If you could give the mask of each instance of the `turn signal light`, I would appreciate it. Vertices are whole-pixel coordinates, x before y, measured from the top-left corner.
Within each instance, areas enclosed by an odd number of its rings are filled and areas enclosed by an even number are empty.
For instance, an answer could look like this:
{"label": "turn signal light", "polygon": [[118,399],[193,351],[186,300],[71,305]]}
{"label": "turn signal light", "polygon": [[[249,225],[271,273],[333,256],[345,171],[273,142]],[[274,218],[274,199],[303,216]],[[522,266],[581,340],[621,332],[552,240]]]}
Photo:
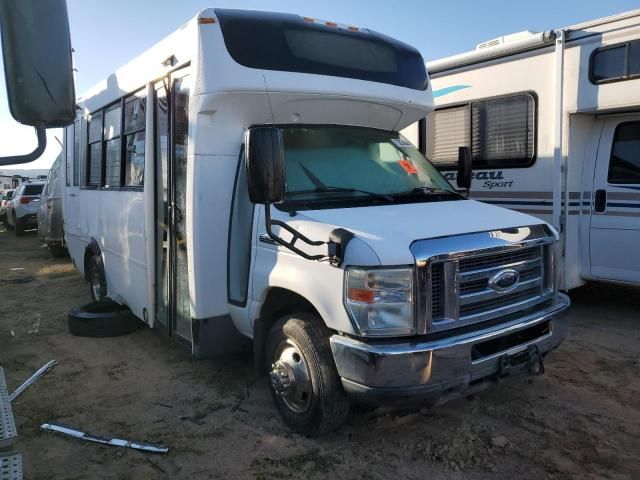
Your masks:
{"label": "turn signal light", "polygon": [[350,288],[348,291],[348,296],[350,300],[361,302],[370,303],[374,303],[374,291],[368,289]]}
{"label": "turn signal light", "polygon": [[20,204],[26,204],[30,203],[33,199],[34,198],[25,197],[21,197],[20,200]]}

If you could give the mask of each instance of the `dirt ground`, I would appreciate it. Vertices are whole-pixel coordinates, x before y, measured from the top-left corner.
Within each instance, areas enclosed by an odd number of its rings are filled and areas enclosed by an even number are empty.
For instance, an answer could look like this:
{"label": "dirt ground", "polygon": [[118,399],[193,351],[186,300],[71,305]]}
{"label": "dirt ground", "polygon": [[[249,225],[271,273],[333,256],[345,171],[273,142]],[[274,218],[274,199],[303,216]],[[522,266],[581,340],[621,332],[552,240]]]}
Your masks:
{"label": "dirt ground", "polygon": [[[254,478],[259,479],[294,478],[376,479],[541,478],[640,478],[640,296],[638,290],[593,284],[573,291],[569,339],[546,359],[547,373],[529,383],[523,379],[505,381],[475,397],[453,402],[431,410],[401,412],[358,408],[350,414],[347,425],[335,433],[317,440],[292,434],[281,422],[271,400],[266,381],[254,378],[250,354],[194,362],[187,351],[147,327],[120,338],[94,339],[73,337],[67,332],[66,315],[70,307],[88,301],[88,287],[67,259],[53,259],[32,233],[21,239],[0,228],[0,364],[4,369],[10,391],[51,358],[60,364],[13,403],[26,479]],[[59,422],[97,434],[164,443],[171,449],[167,455],[149,454],[86,442],[40,431],[43,422]]]}

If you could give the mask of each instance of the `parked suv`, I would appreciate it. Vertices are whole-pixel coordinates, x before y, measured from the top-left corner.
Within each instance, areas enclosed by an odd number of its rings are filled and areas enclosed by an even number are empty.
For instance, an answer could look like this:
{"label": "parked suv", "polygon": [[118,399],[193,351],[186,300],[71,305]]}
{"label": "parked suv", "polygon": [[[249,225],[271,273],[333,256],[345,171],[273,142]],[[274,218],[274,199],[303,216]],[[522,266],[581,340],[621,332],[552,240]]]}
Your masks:
{"label": "parked suv", "polygon": [[41,194],[44,186],[44,182],[29,182],[21,184],[15,191],[12,199],[10,202],[6,213],[7,217],[7,223],[10,229],[14,229],[16,236],[21,236],[28,227],[37,227],[37,216]]}
{"label": "parked suv", "polygon": [[3,192],[0,196],[0,222],[7,222],[7,209],[10,202],[13,196],[15,190],[7,190]]}
{"label": "parked suv", "polygon": [[53,256],[57,257],[66,254],[66,247],[64,242],[63,227],[62,202],[62,190],[64,187],[61,168],[62,162],[62,157],[58,156],[51,168],[46,181],[40,200],[38,216],[38,235],[48,247]]}

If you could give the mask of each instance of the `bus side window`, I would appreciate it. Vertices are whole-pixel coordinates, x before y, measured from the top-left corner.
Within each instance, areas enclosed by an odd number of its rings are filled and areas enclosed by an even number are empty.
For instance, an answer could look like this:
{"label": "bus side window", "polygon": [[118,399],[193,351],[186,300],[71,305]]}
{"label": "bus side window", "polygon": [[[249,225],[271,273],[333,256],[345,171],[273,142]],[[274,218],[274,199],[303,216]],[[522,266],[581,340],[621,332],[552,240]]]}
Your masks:
{"label": "bus side window", "polygon": [[146,90],[143,90],[125,99],[124,106],[125,110],[124,114],[125,118],[124,129],[125,158],[124,175],[124,185],[129,186],[142,186],[144,181],[145,145],[146,105]]}

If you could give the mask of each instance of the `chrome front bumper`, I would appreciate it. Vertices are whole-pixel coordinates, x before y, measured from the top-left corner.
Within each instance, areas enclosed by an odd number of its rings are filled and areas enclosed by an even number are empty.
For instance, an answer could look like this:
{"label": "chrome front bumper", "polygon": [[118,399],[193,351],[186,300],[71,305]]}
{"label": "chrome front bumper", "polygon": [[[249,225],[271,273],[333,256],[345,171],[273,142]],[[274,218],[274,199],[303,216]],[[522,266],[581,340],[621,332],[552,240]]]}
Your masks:
{"label": "chrome front bumper", "polygon": [[[423,338],[403,340],[374,340],[366,341],[333,334],[330,341],[336,365],[346,392],[373,403],[404,402],[413,398],[424,404],[435,404],[483,389],[500,373],[501,358],[521,352],[534,345],[543,356],[558,346],[566,336],[567,324],[563,314],[570,305],[569,297],[559,293],[557,301],[543,310],[503,323],[482,329],[448,336],[440,335],[437,339]],[[526,339],[518,344],[519,337]]]}

